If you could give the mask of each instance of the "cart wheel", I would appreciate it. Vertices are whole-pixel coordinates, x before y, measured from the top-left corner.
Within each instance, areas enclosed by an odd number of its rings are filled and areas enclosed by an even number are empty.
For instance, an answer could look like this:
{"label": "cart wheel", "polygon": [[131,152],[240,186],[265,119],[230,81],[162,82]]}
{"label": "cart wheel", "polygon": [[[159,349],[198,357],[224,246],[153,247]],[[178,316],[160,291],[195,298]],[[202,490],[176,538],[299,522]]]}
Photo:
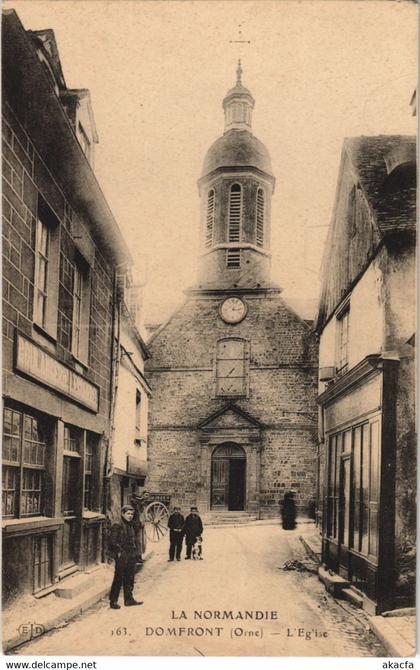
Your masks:
{"label": "cart wheel", "polygon": [[148,541],[157,542],[166,534],[168,529],[167,526],[169,516],[169,512],[163,503],[159,502],[151,502],[146,508],[145,513],[146,517],[145,530]]}

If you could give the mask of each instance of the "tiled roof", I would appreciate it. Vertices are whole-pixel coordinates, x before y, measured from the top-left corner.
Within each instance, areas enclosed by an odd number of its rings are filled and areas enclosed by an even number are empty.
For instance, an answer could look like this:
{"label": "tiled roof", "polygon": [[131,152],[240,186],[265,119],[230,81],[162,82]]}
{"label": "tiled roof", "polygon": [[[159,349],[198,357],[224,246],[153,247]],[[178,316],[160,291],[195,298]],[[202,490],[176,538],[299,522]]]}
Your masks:
{"label": "tiled roof", "polygon": [[383,136],[347,138],[344,145],[369,203],[373,209],[380,233],[384,235],[405,229],[415,229],[416,221],[416,190],[415,183],[407,183],[401,188],[394,189],[395,173],[408,163],[415,164],[416,156],[416,137],[397,135]]}

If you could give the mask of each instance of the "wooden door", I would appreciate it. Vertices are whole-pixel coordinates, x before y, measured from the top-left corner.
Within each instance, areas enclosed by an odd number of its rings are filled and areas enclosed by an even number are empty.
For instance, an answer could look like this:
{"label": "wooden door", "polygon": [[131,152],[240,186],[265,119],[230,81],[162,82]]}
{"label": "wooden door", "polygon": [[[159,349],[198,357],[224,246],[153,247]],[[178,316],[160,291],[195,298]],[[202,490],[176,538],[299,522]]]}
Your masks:
{"label": "wooden door", "polygon": [[217,458],[212,460],[211,494],[211,508],[223,510],[228,509],[229,485],[229,458]]}
{"label": "wooden door", "polygon": [[339,556],[340,574],[347,577],[349,564],[349,542],[350,520],[350,467],[351,463],[350,456],[346,455],[341,457],[340,490],[340,503],[339,526]]}
{"label": "wooden door", "polygon": [[79,481],[80,463],[77,457],[64,456],[63,465],[62,504],[62,511],[64,518],[64,524],[62,536],[62,546],[60,568],[63,569],[69,567],[78,563],[79,553],[79,533],[80,521],[78,511],[79,503]]}
{"label": "wooden door", "polygon": [[34,560],[33,592],[36,593],[52,584],[52,561],[51,540],[51,536],[47,535],[35,535],[33,542]]}
{"label": "wooden door", "polygon": [[231,458],[229,465],[229,497],[228,504],[229,510],[236,511],[240,511],[245,509],[245,483],[246,461],[245,459],[239,459]]}

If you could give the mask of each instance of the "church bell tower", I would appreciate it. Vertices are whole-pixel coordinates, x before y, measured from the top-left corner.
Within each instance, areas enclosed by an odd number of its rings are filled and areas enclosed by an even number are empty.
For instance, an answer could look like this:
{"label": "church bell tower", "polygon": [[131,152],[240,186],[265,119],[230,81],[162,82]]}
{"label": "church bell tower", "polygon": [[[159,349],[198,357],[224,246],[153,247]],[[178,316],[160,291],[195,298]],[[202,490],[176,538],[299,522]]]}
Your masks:
{"label": "church bell tower", "polygon": [[271,288],[270,275],[270,229],[271,199],[274,189],[275,179],[272,173],[270,156],[265,146],[252,133],[252,113],[255,101],[251,93],[242,83],[242,67],[238,61],[236,85],[229,90],[223,101],[225,120],[224,134],[213,143],[205,156],[201,178],[198,182],[201,205],[201,227],[198,284],[200,289],[215,290]]}

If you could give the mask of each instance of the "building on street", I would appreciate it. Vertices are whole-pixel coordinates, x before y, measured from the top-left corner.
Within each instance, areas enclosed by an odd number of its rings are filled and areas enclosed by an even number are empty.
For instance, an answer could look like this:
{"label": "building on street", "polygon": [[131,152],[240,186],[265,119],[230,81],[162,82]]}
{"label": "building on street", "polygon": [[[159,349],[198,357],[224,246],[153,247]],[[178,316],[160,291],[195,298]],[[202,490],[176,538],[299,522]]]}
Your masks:
{"label": "building on street", "polygon": [[131,273],[125,273],[117,278],[117,292],[114,325],[113,408],[111,412],[111,446],[108,462],[109,494],[107,498],[108,515],[110,520],[119,521],[121,506],[130,502],[132,494],[143,493],[147,474],[147,441],[148,401],[150,394],[150,388],[144,376],[144,364],[149,356],[144,340],[143,329],[140,319],[141,311],[141,287],[134,283]]}
{"label": "building on street", "polygon": [[323,560],[327,567],[344,577],[361,597],[365,608],[377,612],[413,604],[415,596],[416,468],[415,393],[416,270],[415,251],[416,201],[416,142],[414,137],[400,136],[346,138],[343,147],[335,203],[322,266],[322,287],[316,328],[320,338],[319,389],[321,457],[325,465],[323,484]]}
{"label": "building on street", "polygon": [[117,267],[121,274],[130,262],[129,252],[93,172],[94,149],[98,139],[88,90],[66,88],[53,30],[26,31],[13,9],[3,12],[2,50],[3,58],[3,445],[3,589],[5,606],[24,594],[45,595],[67,576],[96,565],[102,560],[102,529],[104,521],[103,476],[109,436],[112,330]]}
{"label": "building on street", "polygon": [[250,92],[242,83],[242,70],[239,62],[236,84],[223,99],[225,133],[212,144],[206,155],[198,185],[201,202],[201,246],[197,284],[187,290],[184,305],[153,333],[148,343],[151,358],[146,363],[146,375],[152,390],[149,415],[149,486],[183,507],[196,503],[204,513],[241,511],[260,518],[279,515],[278,502],[288,490],[295,490],[299,513],[306,514],[315,495],[316,447],[316,404],[317,342],[311,327],[282,300],[281,289],[270,280],[270,206],[275,184],[268,149],[252,134],[252,113],[255,102]]}

